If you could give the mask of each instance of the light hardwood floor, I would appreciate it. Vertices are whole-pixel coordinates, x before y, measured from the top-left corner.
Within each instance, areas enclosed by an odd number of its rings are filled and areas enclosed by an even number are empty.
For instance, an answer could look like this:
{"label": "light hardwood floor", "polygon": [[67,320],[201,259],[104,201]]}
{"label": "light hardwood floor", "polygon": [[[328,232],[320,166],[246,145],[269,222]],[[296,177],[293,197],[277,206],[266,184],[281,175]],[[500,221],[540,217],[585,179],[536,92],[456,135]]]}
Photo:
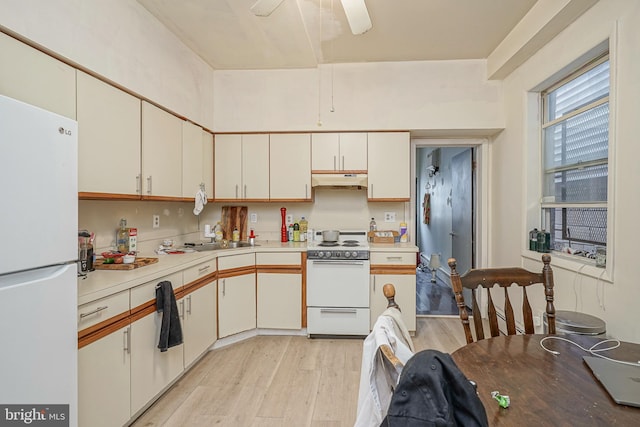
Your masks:
{"label": "light hardwood floor", "polygon": [[[257,336],[236,344],[211,351],[205,356],[134,423],[133,427],[154,426],[263,426],[299,426],[324,427],[353,426],[356,414],[362,350],[362,339],[310,339],[300,336]],[[413,339],[416,350],[435,349],[449,353],[466,344],[459,317],[418,318],[416,335]]]}

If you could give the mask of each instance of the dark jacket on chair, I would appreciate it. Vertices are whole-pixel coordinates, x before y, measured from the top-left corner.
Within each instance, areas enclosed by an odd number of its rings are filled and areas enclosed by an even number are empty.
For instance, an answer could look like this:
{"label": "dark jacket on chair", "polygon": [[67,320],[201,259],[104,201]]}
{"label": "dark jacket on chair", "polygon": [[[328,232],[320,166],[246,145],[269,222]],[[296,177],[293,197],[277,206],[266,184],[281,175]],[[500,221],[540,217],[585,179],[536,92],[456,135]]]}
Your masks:
{"label": "dark jacket on chair", "polygon": [[415,354],[407,363],[402,372],[397,386],[393,394],[387,414],[380,427],[395,427],[404,426],[408,427],[441,426],[489,426],[485,410],[478,396],[475,388],[459,369],[449,354],[442,353],[434,350],[425,350]]}
{"label": "dark jacket on chair", "polygon": [[183,343],[183,338],[177,305],[171,282],[167,281],[162,281],[156,287],[156,310],[163,313],[158,347],[161,352],[166,352],[168,348],[179,345]]}

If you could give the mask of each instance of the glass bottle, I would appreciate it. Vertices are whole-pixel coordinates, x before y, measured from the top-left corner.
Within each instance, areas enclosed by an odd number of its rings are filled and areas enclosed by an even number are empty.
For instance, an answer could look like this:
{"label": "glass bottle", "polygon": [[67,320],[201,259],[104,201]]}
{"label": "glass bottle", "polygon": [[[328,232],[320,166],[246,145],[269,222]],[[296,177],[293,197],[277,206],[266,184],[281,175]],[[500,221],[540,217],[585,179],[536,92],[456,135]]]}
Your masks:
{"label": "glass bottle", "polygon": [[372,231],[377,231],[377,225],[375,220],[372,216],[369,226],[369,230]]}
{"label": "glass bottle", "polygon": [[120,220],[120,227],[117,233],[116,244],[117,250],[121,253],[128,253],[128,235],[126,227],[127,223],[125,218]]}
{"label": "glass bottle", "polygon": [[300,231],[300,241],[304,241],[303,242],[307,240],[308,222],[305,218],[303,215],[299,223]]}
{"label": "glass bottle", "polygon": [[295,242],[299,242],[300,240],[300,229],[299,224],[297,221],[293,226],[293,241]]}

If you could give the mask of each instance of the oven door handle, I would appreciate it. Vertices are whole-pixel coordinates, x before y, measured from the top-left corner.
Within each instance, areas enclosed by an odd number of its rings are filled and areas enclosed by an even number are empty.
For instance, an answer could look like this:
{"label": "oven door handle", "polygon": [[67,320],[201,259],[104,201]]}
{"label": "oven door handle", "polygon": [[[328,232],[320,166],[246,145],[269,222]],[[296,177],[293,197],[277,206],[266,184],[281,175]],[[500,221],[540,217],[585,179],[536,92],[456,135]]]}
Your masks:
{"label": "oven door handle", "polygon": [[323,308],[319,311],[322,313],[343,313],[354,314],[358,313],[356,309],[342,308]]}
{"label": "oven door handle", "polygon": [[313,260],[313,264],[324,265],[331,265],[352,266],[364,266],[364,261],[342,261],[322,260]]}

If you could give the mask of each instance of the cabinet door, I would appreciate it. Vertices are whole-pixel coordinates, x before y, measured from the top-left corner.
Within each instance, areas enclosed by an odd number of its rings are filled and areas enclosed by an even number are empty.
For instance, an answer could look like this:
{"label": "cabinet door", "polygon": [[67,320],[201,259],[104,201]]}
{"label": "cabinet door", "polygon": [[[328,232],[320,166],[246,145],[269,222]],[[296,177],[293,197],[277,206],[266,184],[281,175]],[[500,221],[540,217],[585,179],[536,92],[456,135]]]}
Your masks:
{"label": "cabinet door", "polygon": [[340,133],[340,161],[339,166],[340,170],[356,173],[367,173],[367,133]]}
{"label": "cabinet door", "polygon": [[79,132],[78,139],[78,192],[117,194],[139,197],[141,189],[140,174],[141,129],[140,100],[83,72],[77,71],[77,116]]}
{"label": "cabinet door", "polygon": [[176,117],[153,105],[143,101],[142,106],[142,160],[143,198],[164,197],[180,198],[182,194],[182,121]]}
{"label": "cabinet door", "polygon": [[0,32],[0,94],[4,95],[76,120],[76,82],[75,69],[7,35]]}
{"label": "cabinet door", "polygon": [[410,141],[408,132],[379,132],[368,134],[368,200],[373,201],[377,200],[384,201],[408,201],[410,197]]}
{"label": "cabinet door", "polygon": [[215,136],[215,165],[214,169],[215,177],[215,200],[232,200],[239,199],[240,195],[242,180],[242,167],[241,163],[242,155],[242,135],[224,134]]}
{"label": "cabinet door", "polygon": [[184,365],[186,369],[215,342],[217,326],[216,323],[216,282],[214,281],[186,295],[180,302],[182,306],[181,308],[184,313]]}
{"label": "cabinet door", "polygon": [[78,426],[85,426],[108,427],[125,425],[131,417],[130,404],[130,330],[128,325],[78,350]]}
{"label": "cabinet door", "polygon": [[416,279],[415,275],[401,274],[376,274],[371,276],[370,283],[370,327],[372,328],[378,317],[387,307],[387,300],[383,292],[383,286],[388,283],[393,284],[396,290],[395,300],[401,310],[403,322],[409,331],[416,331]]}
{"label": "cabinet door", "polygon": [[339,152],[340,134],[336,133],[315,133],[311,135],[311,142],[312,152],[311,156],[312,160],[312,170],[320,172],[325,171],[337,171],[339,168]]}
{"label": "cabinet door", "polygon": [[242,136],[242,174],[243,178],[242,187],[242,198],[253,200],[268,200],[269,196],[269,134],[251,134]]}
{"label": "cabinet door", "polygon": [[311,199],[311,141],[310,134],[270,134],[270,199],[275,200],[307,201]]}
{"label": "cabinet door", "polygon": [[301,274],[263,273],[257,274],[257,328],[263,328],[286,329],[301,329],[302,293],[302,279]]}
{"label": "cabinet door", "polygon": [[213,134],[203,130],[202,133],[202,146],[203,144],[202,153],[202,161],[203,179],[205,186],[205,190],[209,199],[213,199],[214,195],[214,151]]}
{"label": "cabinet door", "polygon": [[[183,345],[172,347],[165,352],[161,352],[158,346],[161,324],[163,313],[154,312],[131,323],[131,415],[135,414],[145,405],[168,386],[183,370]],[[181,321],[183,324],[183,317],[181,312]]]}
{"label": "cabinet door", "polygon": [[204,184],[203,157],[203,141],[202,128],[190,122],[182,121],[182,197],[187,198],[195,198],[195,194],[199,191],[201,184]]}
{"label": "cabinet door", "polygon": [[250,274],[218,279],[218,304],[219,338],[221,338],[244,331],[256,328],[256,295],[255,286],[256,274]]}

